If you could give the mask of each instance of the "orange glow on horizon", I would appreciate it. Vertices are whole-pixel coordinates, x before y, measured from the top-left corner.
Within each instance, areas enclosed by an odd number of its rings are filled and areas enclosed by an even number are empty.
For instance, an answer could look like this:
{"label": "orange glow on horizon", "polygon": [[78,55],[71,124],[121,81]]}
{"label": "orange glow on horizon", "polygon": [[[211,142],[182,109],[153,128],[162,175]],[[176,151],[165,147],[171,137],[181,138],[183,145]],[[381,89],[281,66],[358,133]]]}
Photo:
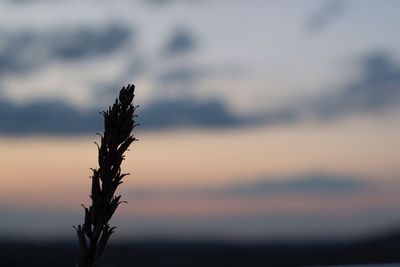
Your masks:
{"label": "orange glow on horizon", "polygon": [[[125,179],[122,191],[132,188],[164,188],[180,186],[200,186],[221,185],[238,182],[244,182],[266,178],[293,176],[318,172],[336,173],[353,175],[373,181],[393,179],[400,174],[397,160],[400,156],[400,145],[398,141],[400,127],[396,125],[389,125],[382,129],[370,122],[360,121],[327,125],[307,125],[292,127],[261,128],[213,131],[188,130],[153,133],[138,132],[139,142],[134,143],[123,165],[124,171],[133,174]],[[0,138],[2,170],[0,186],[1,204],[6,205],[32,204],[50,206],[74,207],[88,200],[90,168],[96,166],[97,149],[93,143],[97,137],[87,137],[59,138],[34,137],[30,138]]]}

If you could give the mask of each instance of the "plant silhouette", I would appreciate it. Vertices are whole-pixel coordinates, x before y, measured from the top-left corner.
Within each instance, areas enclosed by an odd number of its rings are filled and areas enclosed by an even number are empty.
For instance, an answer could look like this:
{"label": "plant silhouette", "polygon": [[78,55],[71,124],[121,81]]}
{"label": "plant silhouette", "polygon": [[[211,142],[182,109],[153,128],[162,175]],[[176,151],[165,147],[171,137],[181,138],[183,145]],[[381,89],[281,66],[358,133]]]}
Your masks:
{"label": "plant silhouette", "polygon": [[127,174],[121,172],[121,164],[124,159],[124,154],[132,143],[137,140],[133,135],[132,131],[138,124],[135,123],[135,111],[138,106],[133,105],[135,85],[129,85],[122,88],[114,104],[108,108],[108,110],[102,112],[104,119],[104,134],[99,134],[101,137],[101,144],[95,143],[98,147],[98,162],[99,166],[97,169],[93,169],[91,191],[91,196],[92,204],[88,207],[83,206],[85,212],[84,219],[84,223],[75,227],[78,236],[80,249],[78,263],[78,267],[94,267],[101,256],[107,243],[115,228],[109,225],[110,220],[117,208],[123,201],[121,201],[121,195],[116,196],[115,193],[122,180]]}

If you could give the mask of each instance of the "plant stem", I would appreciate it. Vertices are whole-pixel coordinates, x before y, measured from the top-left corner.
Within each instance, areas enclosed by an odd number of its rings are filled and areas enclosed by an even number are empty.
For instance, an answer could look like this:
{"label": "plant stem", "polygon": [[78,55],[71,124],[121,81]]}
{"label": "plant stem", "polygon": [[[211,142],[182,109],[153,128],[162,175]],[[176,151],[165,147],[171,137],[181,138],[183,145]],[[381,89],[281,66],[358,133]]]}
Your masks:
{"label": "plant stem", "polygon": [[104,118],[104,134],[98,134],[102,137],[100,145],[96,143],[98,147],[98,161],[99,167],[96,169],[92,169],[91,204],[88,208],[82,205],[85,212],[84,223],[75,227],[78,237],[80,249],[78,263],[78,267],[95,267],[98,260],[101,256],[110,237],[114,232],[115,228],[109,225],[110,220],[118,206],[122,203],[121,199],[121,195],[115,196],[116,189],[122,182],[122,178],[129,174],[121,174],[121,164],[125,157],[124,154],[132,143],[138,140],[132,135],[132,131],[137,125],[134,120],[136,107],[132,103],[134,96],[134,85],[129,85],[122,88],[114,104],[102,113]]}

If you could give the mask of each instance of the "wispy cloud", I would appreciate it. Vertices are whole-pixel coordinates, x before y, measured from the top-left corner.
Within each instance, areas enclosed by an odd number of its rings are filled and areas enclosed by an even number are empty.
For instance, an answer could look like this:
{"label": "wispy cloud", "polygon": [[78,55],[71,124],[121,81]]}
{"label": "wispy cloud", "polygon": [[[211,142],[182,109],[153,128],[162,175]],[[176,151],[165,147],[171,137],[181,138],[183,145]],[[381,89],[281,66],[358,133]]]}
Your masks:
{"label": "wispy cloud", "polygon": [[192,3],[203,2],[206,0],[144,0],[142,1],[148,3],[161,7],[167,6],[174,3]]}
{"label": "wispy cloud", "polygon": [[[356,113],[369,114],[382,111],[400,104],[400,66],[384,53],[370,53],[360,61],[360,74],[358,78],[350,82],[345,86],[291,105],[278,107],[269,111],[246,116],[231,111],[223,100],[215,98],[204,100],[197,99],[189,92],[186,97],[168,98],[148,102],[139,112],[140,117],[141,129],[146,130],[181,128],[215,128],[244,127],[257,125],[270,126],[299,123],[310,117],[317,120],[336,120]],[[15,133],[22,134],[42,133],[47,134],[74,134],[98,131],[100,127],[100,119],[97,115],[97,110],[81,111],[74,107],[64,103],[49,101],[36,102],[20,106],[3,101],[0,111],[2,122],[0,126],[0,132],[11,134]],[[199,70],[190,68],[173,70],[160,78],[164,84],[190,84],[201,76],[206,74]]]}
{"label": "wispy cloud", "polygon": [[308,18],[306,22],[306,27],[309,32],[316,33],[322,32],[324,30],[332,23],[336,20],[340,18],[340,16],[344,13],[345,9],[345,3],[341,0],[325,0],[322,5],[315,10]]}
{"label": "wispy cloud", "polygon": [[247,182],[234,183],[229,185],[215,187],[191,188],[178,188],[171,190],[130,190],[130,198],[141,198],[145,197],[149,198],[168,197],[234,197],[264,197],[284,195],[285,196],[297,195],[314,196],[341,196],[355,193],[359,193],[364,191],[373,189],[372,185],[357,178],[352,176],[321,174],[311,174],[307,175],[301,175],[290,177],[267,177],[255,179],[251,179],[251,181]]}
{"label": "wispy cloud", "polygon": [[38,70],[54,60],[75,61],[86,59],[92,57],[106,56],[116,51],[131,40],[133,33],[132,29],[120,24],[115,23],[102,28],[83,26],[77,28],[69,27],[58,29],[43,31],[28,29],[15,31],[4,31],[0,32],[1,39],[0,44],[0,76],[9,73],[23,73]]}
{"label": "wispy cloud", "polygon": [[201,67],[185,66],[183,65],[178,67],[173,68],[164,71],[158,75],[157,80],[161,86],[178,85],[178,86],[185,85],[187,86],[186,90],[190,90],[193,84],[203,80],[212,74],[212,71]]}
{"label": "wispy cloud", "polygon": [[359,77],[343,88],[339,88],[331,92],[316,98],[311,106],[311,112],[318,117],[327,118],[336,118],[350,113],[359,112],[378,112],[394,106],[400,104],[400,65],[395,62],[388,54],[380,52],[374,52],[367,55],[361,60]]}
{"label": "wispy cloud", "polygon": [[383,112],[389,109],[399,106],[400,102],[400,64],[395,61],[389,54],[382,52],[371,52],[363,57],[359,62],[358,69],[358,76],[344,85],[345,86],[327,85],[333,89],[327,90],[323,93],[307,97],[290,105],[279,107],[263,114],[259,114],[260,120],[260,124],[269,125],[297,123],[309,118],[316,120],[338,120],[354,114],[360,114],[371,115],[375,113]]}
{"label": "wispy cloud", "polygon": [[165,56],[175,56],[188,53],[194,51],[197,47],[198,46],[197,41],[193,35],[193,33],[186,29],[183,29],[179,28],[181,29],[176,29],[175,31],[167,42],[165,46],[162,51]]}

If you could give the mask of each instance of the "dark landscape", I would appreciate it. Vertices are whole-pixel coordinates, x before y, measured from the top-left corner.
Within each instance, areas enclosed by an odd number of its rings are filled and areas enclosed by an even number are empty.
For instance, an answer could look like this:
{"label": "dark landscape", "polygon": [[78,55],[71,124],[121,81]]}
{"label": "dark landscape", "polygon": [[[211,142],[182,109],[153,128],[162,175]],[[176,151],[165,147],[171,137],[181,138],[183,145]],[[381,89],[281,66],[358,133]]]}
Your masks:
{"label": "dark landscape", "polygon": [[[333,242],[325,241],[244,242],[208,241],[153,241],[111,242],[105,253],[100,266],[119,267],[126,266],[171,267],[191,266],[195,267],[206,266],[300,266],[318,266],[341,265],[387,263],[393,263],[400,262],[400,231],[393,231],[378,236],[351,241],[337,241]],[[17,267],[22,266],[57,266],[61,267],[74,266],[74,260],[77,254],[77,245],[73,242],[58,242],[9,241],[3,240],[0,244],[0,250],[1,266]]]}

